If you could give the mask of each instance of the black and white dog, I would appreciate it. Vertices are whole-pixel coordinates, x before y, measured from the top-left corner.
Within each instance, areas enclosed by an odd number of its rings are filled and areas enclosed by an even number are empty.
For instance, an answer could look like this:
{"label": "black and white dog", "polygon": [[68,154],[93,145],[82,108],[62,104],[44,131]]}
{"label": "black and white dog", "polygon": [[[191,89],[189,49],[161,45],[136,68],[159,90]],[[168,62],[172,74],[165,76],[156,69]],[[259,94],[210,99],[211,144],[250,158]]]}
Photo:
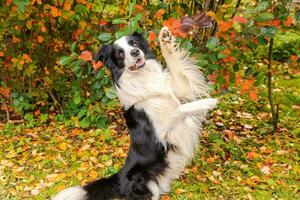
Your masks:
{"label": "black and white dog", "polygon": [[203,76],[196,66],[196,60],[190,57],[188,52],[178,47],[175,38],[165,26],[160,32],[159,39],[162,53],[167,65],[165,70],[155,58],[142,35],[136,33],[130,36],[125,36],[117,40],[112,44],[102,46],[96,56],[96,60],[100,60],[110,69],[117,94],[125,112],[125,116],[131,139],[131,144],[126,162],[118,173],[108,178],[97,180],[84,186],[78,186],[67,189],[59,193],[53,200],[100,200],[113,199],[144,200],[148,199],[155,200],[159,199],[161,194],[166,193],[170,190],[170,182],[178,177],[183,170],[185,165],[193,158],[193,154],[198,144],[198,137],[207,112],[215,107],[217,100],[209,98],[207,85]]}

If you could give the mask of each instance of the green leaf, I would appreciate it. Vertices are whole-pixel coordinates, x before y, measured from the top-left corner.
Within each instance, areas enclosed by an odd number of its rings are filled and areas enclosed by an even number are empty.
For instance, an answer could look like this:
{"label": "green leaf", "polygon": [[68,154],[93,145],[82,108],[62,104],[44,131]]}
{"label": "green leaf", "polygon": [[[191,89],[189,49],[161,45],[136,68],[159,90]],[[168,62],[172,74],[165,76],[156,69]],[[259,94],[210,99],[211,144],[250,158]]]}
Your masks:
{"label": "green leaf", "polygon": [[260,1],[258,4],[256,9],[257,13],[259,13],[268,9],[270,5],[269,1],[265,1],[267,0],[263,1]]}
{"label": "green leaf", "polygon": [[263,45],[267,45],[268,43],[268,42],[263,36],[259,36],[261,37],[258,37],[259,44]]}
{"label": "green leaf", "polygon": [[129,15],[133,15],[132,14],[134,10],[134,6],[135,8],[136,2],[134,1],[130,3],[129,8]]}
{"label": "green leaf", "polygon": [[208,62],[209,61],[203,59],[199,60],[199,62],[197,64],[197,66],[202,67],[206,66],[207,64],[208,66]]}
{"label": "green leaf", "polygon": [[29,5],[29,1],[27,0],[13,0],[13,3],[17,5],[18,6],[18,10],[21,12],[24,12],[26,6]]}
{"label": "green leaf", "polygon": [[275,34],[277,29],[274,27],[263,27],[262,26],[260,35],[266,35],[264,36],[274,37]]}
{"label": "green leaf", "polygon": [[218,59],[222,59],[227,57],[227,55],[226,54],[218,53],[218,57],[217,55]]}
{"label": "green leaf", "polygon": [[216,79],[217,83],[222,84],[220,85],[224,85],[226,82],[226,81],[223,76],[224,75],[219,74]]}
{"label": "green leaf", "polygon": [[127,20],[123,19],[114,19],[112,22],[112,24],[127,24]]}
{"label": "green leaf", "polygon": [[210,66],[209,64],[207,68],[210,70],[217,70],[222,69],[222,66],[214,64],[210,64]]}
{"label": "green leaf", "polygon": [[98,37],[99,40],[105,42],[106,42],[112,39],[113,38],[111,34],[109,33],[101,33]]}
{"label": "green leaf", "polygon": [[260,14],[259,14],[256,19],[257,22],[262,22],[272,20],[274,17],[272,13],[265,12]]}
{"label": "green leaf", "polygon": [[117,39],[123,36],[128,35],[131,33],[131,28],[128,26],[124,27],[126,28],[121,29],[115,33],[115,36]]}
{"label": "green leaf", "polygon": [[239,69],[239,64],[235,63],[233,66],[233,69],[236,73]]}
{"label": "green leaf", "polygon": [[88,14],[89,12],[86,6],[82,4],[77,4],[74,8],[75,13],[76,13],[83,16]]}
{"label": "green leaf", "polygon": [[73,100],[75,104],[80,104],[81,100],[81,96],[79,92],[76,92],[74,97]]}
{"label": "green leaf", "polygon": [[248,76],[252,76],[253,74],[253,70],[252,66],[251,66],[247,68],[245,72],[245,75]]}
{"label": "green leaf", "polygon": [[209,38],[207,43],[206,46],[208,49],[212,50],[217,47],[219,42],[218,38],[214,37],[210,37],[212,38]]}
{"label": "green leaf", "polygon": [[115,99],[117,97],[116,92],[114,88],[115,87],[113,87],[109,88],[109,90],[105,93],[107,94],[105,94],[107,98],[111,99]]}
{"label": "green leaf", "polygon": [[133,32],[136,31],[140,30],[139,29],[139,21],[142,17],[142,14],[140,13],[136,15],[132,21],[131,19],[131,23],[129,24],[131,24],[131,28]]}
{"label": "green leaf", "polygon": [[76,44],[77,46],[76,42],[73,42],[71,46],[71,52],[74,52],[76,48]]}
{"label": "green leaf", "polygon": [[64,56],[60,58],[59,63],[64,66],[65,65],[67,65],[72,59],[72,58],[68,56]]}

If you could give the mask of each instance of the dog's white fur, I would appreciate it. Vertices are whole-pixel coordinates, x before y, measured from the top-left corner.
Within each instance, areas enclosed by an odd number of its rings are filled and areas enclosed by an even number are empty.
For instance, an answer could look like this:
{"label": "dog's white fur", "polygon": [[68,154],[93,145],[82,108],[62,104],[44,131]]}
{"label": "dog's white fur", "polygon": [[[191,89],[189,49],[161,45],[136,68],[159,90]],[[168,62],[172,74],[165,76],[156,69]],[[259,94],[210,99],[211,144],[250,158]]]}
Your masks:
{"label": "dog's white fur", "polygon": [[[119,80],[120,87],[116,86],[117,94],[122,105],[126,108],[133,106],[137,109],[143,109],[151,119],[154,125],[158,139],[164,144],[170,143],[176,146],[176,150],[169,151],[167,158],[169,165],[164,174],[158,177],[158,184],[152,180],[147,184],[149,189],[153,194],[152,200],[158,200],[161,194],[170,191],[170,182],[179,177],[185,166],[193,157],[194,152],[198,145],[198,139],[206,113],[215,107],[217,103],[216,99],[209,98],[208,89],[203,76],[195,64],[196,61],[190,57],[188,52],[178,47],[174,37],[173,37],[166,26],[161,31],[159,37],[161,50],[167,65],[166,70],[154,59],[146,60],[145,66],[137,70],[131,71],[126,67]],[[73,187],[62,192],[53,200],[68,200],[67,195],[79,195],[80,197],[72,199],[80,200],[84,199],[85,193],[80,187]],[[125,36],[114,43],[125,49],[125,54],[128,54],[133,47],[127,44]],[[126,66],[130,66],[134,61],[124,59]]]}
{"label": "dog's white fur", "polygon": [[[126,108],[133,106],[138,109],[143,109],[149,116],[153,122],[156,130],[157,136],[163,144],[171,143],[177,147],[176,151],[170,151],[167,156],[169,167],[163,176],[158,177],[158,186],[160,194],[168,192],[170,188],[170,182],[174,179],[178,178],[184,167],[191,158],[198,144],[198,139],[201,128],[201,123],[205,118],[207,111],[214,108],[217,102],[217,99],[208,98],[197,100],[204,97],[209,97],[208,93],[208,89],[203,76],[195,64],[195,60],[189,56],[188,52],[179,48],[173,36],[172,37],[166,26],[161,31],[159,36],[162,53],[167,64],[167,67],[164,71],[162,65],[153,59],[146,61],[146,65],[140,69],[135,71],[125,70],[119,80],[119,85],[122,87],[117,87],[117,93],[122,105]],[[152,182],[148,189],[156,191],[156,183]],[[170,38],[164,38],[165,34],[170,34]],[[156,194],[152,199],[158,199]],[[183,104],[180,102],[188,102]]]}

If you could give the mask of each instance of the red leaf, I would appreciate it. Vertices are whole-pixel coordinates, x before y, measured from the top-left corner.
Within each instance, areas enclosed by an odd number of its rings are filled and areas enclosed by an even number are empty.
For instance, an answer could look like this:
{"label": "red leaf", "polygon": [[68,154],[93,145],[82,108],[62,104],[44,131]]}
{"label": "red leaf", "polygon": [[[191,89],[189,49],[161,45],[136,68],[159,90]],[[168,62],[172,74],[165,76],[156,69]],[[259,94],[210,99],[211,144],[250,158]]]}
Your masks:
{"label": "red leaf", "polygon": [[103,18],[100,22],[100,25],[103,26],[107,24],[107,21],[104,19]]}
{"label": "red leaf", "polygon": [[155,40],[156,38],[156,33],[152,31],[149,32],[149,37],[148,38],[150,42]]}
{"label": "red leaf", "polygon": [[271,21],[270,25],[276,27],[280,25],[280,20],[278,19]]}
{"label": "red leaf", "polygon": [[93,69],[96,71],[102,67],[103,65],[104,64],[100,61],[97,62],[97,63],[93,61],[92,60]]}
{"label": "red leaf", "polygon": [[92,55],[89,51],[85,50],[87,51],[83,51],[80,56],[80,58],[84,61],[91,61],[92,59]]}
{"label": "red leaf", "polygon": [[240,16],[236,16],[232,19],[236,22],[241,23],[247,23],[248,21],[248,20]]}

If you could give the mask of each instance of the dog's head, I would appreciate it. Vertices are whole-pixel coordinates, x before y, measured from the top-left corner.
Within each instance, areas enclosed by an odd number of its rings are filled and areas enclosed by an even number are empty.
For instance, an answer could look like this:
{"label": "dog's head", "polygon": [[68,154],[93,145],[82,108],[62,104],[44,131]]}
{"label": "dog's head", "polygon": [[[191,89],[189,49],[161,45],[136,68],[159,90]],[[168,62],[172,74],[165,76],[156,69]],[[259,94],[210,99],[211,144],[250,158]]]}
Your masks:
{"label": "dog's head", "polygon": [[152,53],[148,46],[147,42],[142,35],[143,34],[135,33],[129,36],[124,36],[114,42],[115,43],[103,45],[98,52],[95,57],[96,61],[100,60],[109,68],[112,74],[113,80],[116,84],[125,69],[126,70],[133,73],[141,68],[145,66],[146,60],[154,58]]}

